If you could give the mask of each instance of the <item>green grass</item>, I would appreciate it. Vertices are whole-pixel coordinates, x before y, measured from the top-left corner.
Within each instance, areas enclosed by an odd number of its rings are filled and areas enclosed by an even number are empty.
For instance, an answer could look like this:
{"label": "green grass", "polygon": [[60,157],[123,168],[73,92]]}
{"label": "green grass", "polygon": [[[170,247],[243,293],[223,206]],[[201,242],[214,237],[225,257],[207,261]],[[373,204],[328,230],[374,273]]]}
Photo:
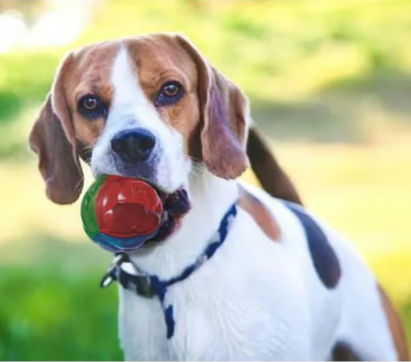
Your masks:
{"label": "green grass", "polygon": [[78,242],[74,243],[50,234],[33,231],[32,236],[21,240],[15,240],[1,244],[0,291],[2,297],[0,301],[0,360],[121,360],[122,356],[117,336],[117,289],[115,285],[105,290],[99,289],[99,282],[111,259],[109,254],[100,250],[90,243]]}
{"label": "green grass", "polygon": [[36,265],[34,270],[27,268],[1,267],[0,289],[2,297],[0,312],[0,359],[5,360],[121,360],[123,356],[120,350],[117,335],[117,292],[116,285],[107,290],[98,289],[98,281],[101,276],[101,270],[90,269],[84,268],[81,273],[65,272],[61,270],[61,265],[48,263],[47,267],[40,269]]}
{"label": "green grass", "polygon": [[36,105],[43,101],[50,88],[51,82],[59,57],[58,53],[53,52],[44,53],[21,52],[1,55],[0,60],[0,123],[12,122],[22,109],[34,104]]}

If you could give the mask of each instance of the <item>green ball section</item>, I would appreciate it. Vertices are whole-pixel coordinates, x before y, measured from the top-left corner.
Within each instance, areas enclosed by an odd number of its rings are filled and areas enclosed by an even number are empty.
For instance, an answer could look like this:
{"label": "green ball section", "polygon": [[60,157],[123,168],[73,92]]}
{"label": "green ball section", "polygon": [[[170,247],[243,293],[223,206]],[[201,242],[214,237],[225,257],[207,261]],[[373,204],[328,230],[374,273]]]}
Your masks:
{"label": "green ball section", "polygon": [[81,210],[81,216],[83,221],[84,229],[87,235],[92,239],[100,232],[96,216],[96,201],[98,192],[108,175],[102,175],[97,178],[89,188],[85,194],[82,201]]}

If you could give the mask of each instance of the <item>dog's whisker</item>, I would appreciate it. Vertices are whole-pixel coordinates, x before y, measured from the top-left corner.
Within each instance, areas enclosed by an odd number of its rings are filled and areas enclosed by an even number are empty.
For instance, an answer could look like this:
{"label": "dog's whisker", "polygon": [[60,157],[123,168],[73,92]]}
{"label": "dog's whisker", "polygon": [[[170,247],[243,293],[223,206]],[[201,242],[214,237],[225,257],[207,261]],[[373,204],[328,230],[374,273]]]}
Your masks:
{"label": "dog's whisker", "polygon": [[195,176],[200,176],[203,172],[204,168],[205,167],[197,163],[193,163],[192,166],[192,174]]}
{"label": "dog's whisker", "polygon": [[78,190],[80,186],[84,181],[84,175],[81,176],[81,177],[74,188],[74,191]]}

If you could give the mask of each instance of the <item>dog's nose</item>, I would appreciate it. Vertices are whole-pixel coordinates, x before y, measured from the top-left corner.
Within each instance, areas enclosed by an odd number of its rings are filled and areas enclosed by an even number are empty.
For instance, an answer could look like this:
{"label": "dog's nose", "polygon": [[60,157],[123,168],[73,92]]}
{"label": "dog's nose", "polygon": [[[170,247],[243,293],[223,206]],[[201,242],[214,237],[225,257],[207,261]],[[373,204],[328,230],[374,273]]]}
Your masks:
{"label": "dog's nose", "polygon": [[113,151],[120,156],[120,157],[124,162],[133,163],[139,163],[147,160],[151,153],[155,145],[156,140],[154,135],[150,132],[144,129],[133,129],[131,130],[126,130],[122,131],[115,135],[111,142],[111,146]]}

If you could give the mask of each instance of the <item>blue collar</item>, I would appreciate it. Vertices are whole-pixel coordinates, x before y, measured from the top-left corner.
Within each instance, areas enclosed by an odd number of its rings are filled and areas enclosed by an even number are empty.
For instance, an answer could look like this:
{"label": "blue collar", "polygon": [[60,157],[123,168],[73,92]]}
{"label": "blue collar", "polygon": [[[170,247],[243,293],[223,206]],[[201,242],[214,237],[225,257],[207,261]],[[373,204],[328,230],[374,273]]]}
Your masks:
{"label": "blue collar", "polygon": [[218,230],[202,254],[197,258],[195,262],[184,269],[180,275],[167,280],[162,280],[155,275],[150,275],[139,270],[130,260],[127,254],[117,254],[111,265],[106,273],[103,277],[101,283],[102,288],[109,286],[113,281],[117,280],[123,287],[134,291],[139,295],[148,298],[158,297],[160,301],[164,314],[167,330],[167,338],[170,339],[174,335],[175,323],[173,313],[173,306],[165,302],[166,294],[169,287],[186,279],[197,270],[208,260],[213,256],[219,247],[223,244],[227,237],[230,225],[237,214],[237,208],[235,203],[226,213],[222,219]]}

